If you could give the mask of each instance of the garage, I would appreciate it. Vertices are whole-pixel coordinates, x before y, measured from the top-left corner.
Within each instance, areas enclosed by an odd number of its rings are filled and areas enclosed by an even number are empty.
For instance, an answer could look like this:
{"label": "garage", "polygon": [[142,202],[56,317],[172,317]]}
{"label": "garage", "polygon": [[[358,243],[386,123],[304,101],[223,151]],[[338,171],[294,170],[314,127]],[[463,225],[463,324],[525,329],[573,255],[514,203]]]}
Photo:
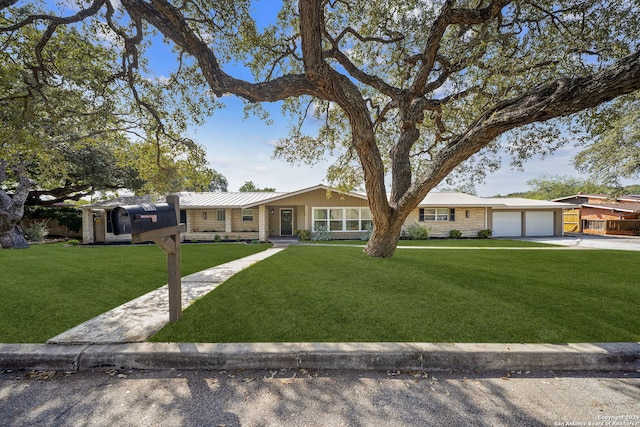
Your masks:
{"label": "garage", "polygon": [[554,211],[527,211],[525,214],[525,236],[554,236]]}
{"label": "garage", "polygon": [[522,215],[520,211],[514,212],[501,212],[497,211],[493,213],[493,231],[492,235],[495,237],[518,237],[522,236]]}

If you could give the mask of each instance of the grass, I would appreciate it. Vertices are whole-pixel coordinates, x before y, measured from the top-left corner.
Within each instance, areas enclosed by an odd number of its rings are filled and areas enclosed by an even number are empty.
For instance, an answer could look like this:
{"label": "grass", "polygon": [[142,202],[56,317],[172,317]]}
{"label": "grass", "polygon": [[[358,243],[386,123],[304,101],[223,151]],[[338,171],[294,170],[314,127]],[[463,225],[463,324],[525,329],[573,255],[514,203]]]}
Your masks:
{"label": "grass", "polygon": [[186,310],[181,320],[167,326],[153,337],[152,341],[205,342],[286,342],[307,341],[368,342],[372,341],[445,342],[516,342],[541,343],[640,341],[640,318],[636,309],[640,304],[640,283],[637,276],[638,254],[633,252],[588,250],[520,250],[516,251],[456,250],[439,251],[399,250],[392,259],[373,259],[365,256],[360,248],[346,247],[294,246],[236,275]]}
{"label": "grass", "polygon": [[[429,240],[403,240],[399,241],[398,246],[423,247],[454,247],[477,248],[510,247],[550,247],[557,246],[542,243],[519,240],[495,239],[431,239]],[[352,245],[365,246],[367,242],[359,240],[329,240],[331,241],[311,242],[305,242],[305,244],[314,245],[322,244],[343,245]]]}
{"label": "grass", "polygon": [[[42,342],[78,324],[159,287],[167,283],[166,253],[154,245],[70,247],[59,244],[37,245],[25,250],[0,250],[0,293],[2,297],[0,304],[0,342]],[[181,252],[182,274],[186,275],[264,250],[270,245],[198,245],[184,244]]]}

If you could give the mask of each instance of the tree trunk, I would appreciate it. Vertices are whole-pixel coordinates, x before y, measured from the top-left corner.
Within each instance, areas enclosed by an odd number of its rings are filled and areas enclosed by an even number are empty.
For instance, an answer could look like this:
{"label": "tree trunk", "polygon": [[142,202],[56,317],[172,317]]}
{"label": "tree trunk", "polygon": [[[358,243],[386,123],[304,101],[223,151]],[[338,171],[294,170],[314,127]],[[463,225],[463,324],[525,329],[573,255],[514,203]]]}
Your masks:
{"label": "tree trunk", "polygon": [[[29,245],[24,237],[23,230],[19,225],[24,213],[24,205],[33,184],[28,177],[24,165],[21,163],[10,169],[15,173],[15,177],[19,184],[11,196],[4,190],[0,189],[0,245],[3,249],[16,248],[28,248]],[[8,162],[3,159],[0,162],[0,184],[9,179],[8,170]]]}
{"label": "tree trunk", "polygon": [[401,230],[404,223],[404,218],[394,215],[381,223],[374,218],[374,228],[370,238],[364,250],[367,255],[380,258],[388,258],[393,256],[395,252],[400,236]]}
{"label": "tree trunk", "polygon": [[17,221],[15,221],[14,225],[7,231],[0,232],[0,246],[4,249],[25,249],[30,247],[26,240],[23,233],[22,229],[17,223]]}

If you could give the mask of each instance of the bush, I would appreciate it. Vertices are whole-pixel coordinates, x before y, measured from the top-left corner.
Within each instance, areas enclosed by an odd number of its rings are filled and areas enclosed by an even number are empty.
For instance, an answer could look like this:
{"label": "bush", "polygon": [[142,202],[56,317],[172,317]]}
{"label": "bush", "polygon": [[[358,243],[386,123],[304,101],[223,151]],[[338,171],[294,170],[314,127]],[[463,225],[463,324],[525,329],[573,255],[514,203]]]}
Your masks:
{"label": "bush", "polygon": [[371,237],[373,231],[373,227],[368,225],[366,229],[367,231],[362,236],[361,234],[360,240],[365,241],[369,241]]}
{"label": "bush", "polygon": [[449,234],[449,238],[452,239],[460,239],[462,236],[462,232],[456,229],[452,229],[454,230],[450,230]]}
{"label": "bush", "polygon": [[38,222],[33,222],[24,232],[25,238],[30,241],[35,242],[40,242],[44,241],[46,237],[49,233],[49,230],[47,226],[48,220]]}
{"label": "bush", "polygon": [[82,215],[79,209],[72,207],[54,207],[32,206],[25,206],[24,217],[32,219],[44,219],[49,220],[53,219],[57,220],[60,225],[67,227],[68,230],[79,232],[82,227]]}
{"label": "bush", "polygon": [[332,240],[332,238],[331,234],[327,229],[326,225],[319,225],[316,227],[316,231],[312,233],[311,238],[312,241],[327,241]]}
{"label": "bush", "polygon": [[309,230],[296,230],[294,234],[302,241],[307,241],[311,239],[311,234]]}
{"label": "bush", "polygon": [[68,245],[74,246],[78,246],[80,244],[79,240],[75,239],[69,239],[67,242]]}
{"label": "bush", "polygon": [[478,238],[485,239],[487,239],[491,237],[492,235],[492,231],[489,229],[486,229],[478,231]]}
{"label": "bush", "polygon": [[409,225],[404,226],[401,231],[401,239],[406,240],[429,240],[431,232],[431,227],[423,226],[417,223],[414,223]]}
{"label": "bush", "polygon": [[220,242],[222,240],[220,235],[219,234],[215,234],[214,239],[215,242]]}

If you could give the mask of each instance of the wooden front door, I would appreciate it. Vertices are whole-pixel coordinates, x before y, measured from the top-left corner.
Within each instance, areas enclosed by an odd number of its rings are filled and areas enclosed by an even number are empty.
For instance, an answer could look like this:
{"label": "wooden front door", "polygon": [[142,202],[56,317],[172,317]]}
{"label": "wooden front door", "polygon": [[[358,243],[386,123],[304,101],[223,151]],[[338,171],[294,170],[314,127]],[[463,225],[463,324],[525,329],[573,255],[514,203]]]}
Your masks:
{"label": "wooden front door", "polygon": [[93,210],[93,220],[94,242],[97,243],[104,243],[106,240],[106,217],[107,213],[103,210]]}
{"label": "wooden front door", "polygon": [[280,236],[293,236],[293,209],[280,209]]}

